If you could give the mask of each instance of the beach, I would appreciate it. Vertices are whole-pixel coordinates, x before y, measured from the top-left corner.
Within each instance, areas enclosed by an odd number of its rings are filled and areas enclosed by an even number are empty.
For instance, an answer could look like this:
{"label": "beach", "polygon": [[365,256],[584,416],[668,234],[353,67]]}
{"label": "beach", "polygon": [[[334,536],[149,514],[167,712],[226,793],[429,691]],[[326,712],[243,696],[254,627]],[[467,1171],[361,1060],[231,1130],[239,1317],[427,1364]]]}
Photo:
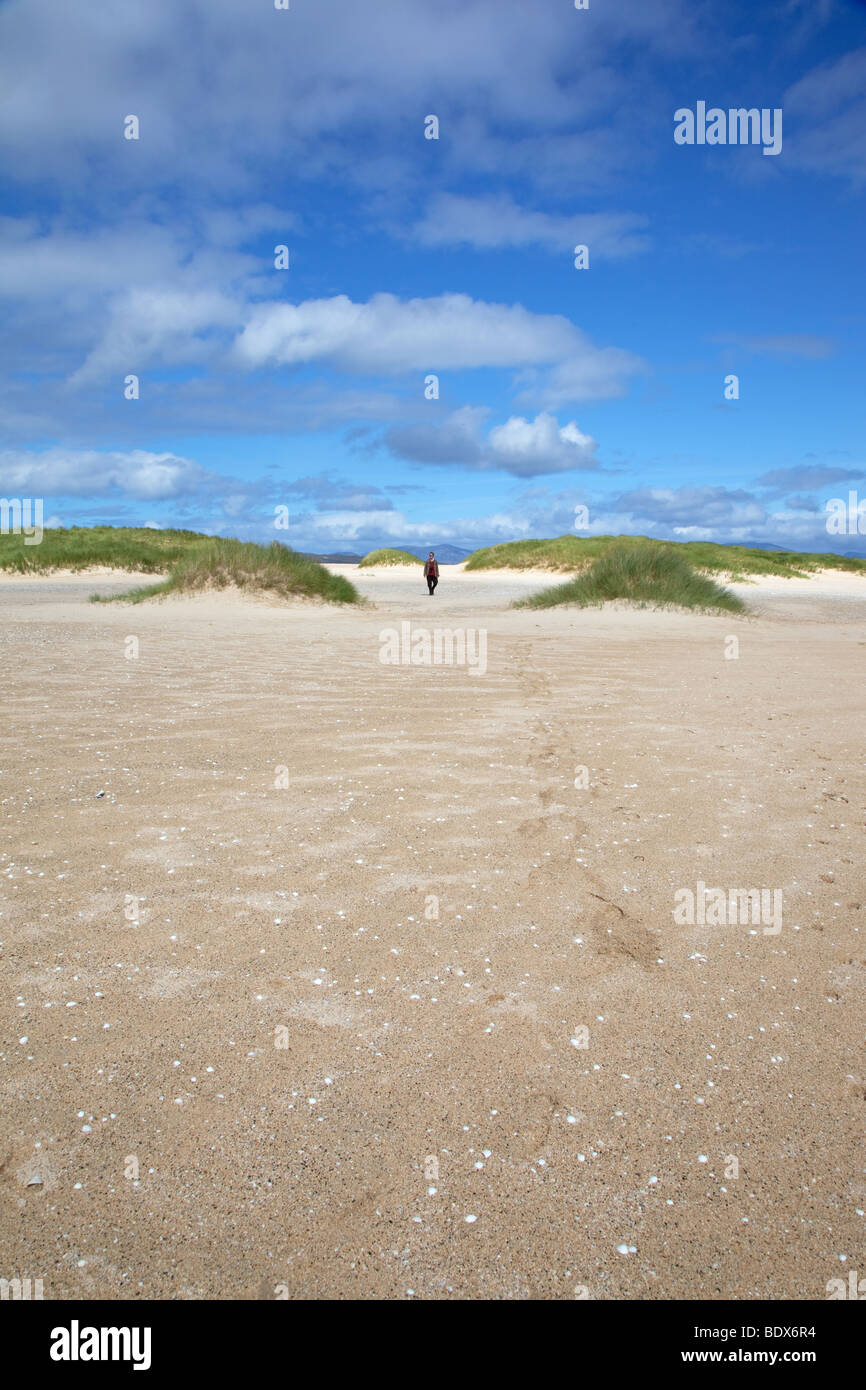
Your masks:
{"label": "beach", "polygon": [[[511,601],[564,576],[445,567],[432,600],[418,570],[339,567],[368,600],[361,608],[218,593],[135,605],[87,602],[153,578],[113,573],[0,578],[2,685],[0,920],[3,970],[2,1269],[43,1279],[46,1299],[818,1299],[864,1257],[862,990],[866,979],[862,715],[866,651],[866,579],[838,572],[732,586],[752,608],[746,616],[628,608],[514,610]],[[419,630],[484,635],[485,665],[383,662],[383,631]],[[781,894],[781,915],[732,920],[731,898],[751,891]],[[674,920],[687,892],[696,904],[693,923]],[[699,911],[711,889],[721,889],[726,907]]]}

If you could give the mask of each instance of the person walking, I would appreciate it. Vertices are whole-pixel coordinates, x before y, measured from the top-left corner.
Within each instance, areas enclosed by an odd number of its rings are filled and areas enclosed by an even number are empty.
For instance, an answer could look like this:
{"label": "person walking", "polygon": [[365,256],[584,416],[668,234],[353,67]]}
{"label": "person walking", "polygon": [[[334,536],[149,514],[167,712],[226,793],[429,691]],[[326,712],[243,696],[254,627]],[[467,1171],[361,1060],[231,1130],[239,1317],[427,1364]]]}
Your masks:
{"label": "person walking", "polygon": [[431,551],[427,560],[424,566],[424,574],[428,584],[428,590],[429,596],[434,596],[434,592],[439,580],[439,568],[438,563],[435,559],[434,552]]}

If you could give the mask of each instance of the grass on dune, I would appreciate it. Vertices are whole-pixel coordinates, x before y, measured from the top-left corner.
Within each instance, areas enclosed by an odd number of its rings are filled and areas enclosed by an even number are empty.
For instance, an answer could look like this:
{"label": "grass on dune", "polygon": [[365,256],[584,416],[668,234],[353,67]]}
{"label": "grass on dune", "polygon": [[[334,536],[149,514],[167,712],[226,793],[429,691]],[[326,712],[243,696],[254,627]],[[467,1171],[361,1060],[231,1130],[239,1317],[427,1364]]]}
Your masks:
{"label": "grass on dune", "polygon": [[360,595],[347,579],[333,575],[318,562],[301,556],[275,541],[269,546],[210,536],[191,531],[101,526],[45,529],[41,544],[25,546],[23,535],[0,535],[0,569],[29,573],[50,572],[57,569],[84,570],[96,566],[163,576],[154,583],[106,599],[93,595],[95,602],[129,601],[134,603],[173,592],[191,592],[230,586],[273,593],[283,597],[316,596],[334,603],[359,603]]}
{"label": "grass on dune", "polygon": [[126,594],[102,599],[94,595],[94,601],[126,601],[134,603],[171,593],[193,593],[233,586],[245,590],[272,593],[285,598],[296,596],[317,597],[336,603],[357,603],[361,596],[346,578],[333,575],[316,561],[302,557],[275,541],[269,546],[229,539],[208,539],[208,544],[176,562],[165,580],[130,591]]}
{"label": "grass on dune", "polygon": [[660,547],[671,553],[680,555],[697,569],[709,573],[730,573],[734,580],[747,580],[750,576],[763,574],[784,577],[802,577],[824,568],[849,571],[866,575],[866,561],[838,555],[752,549],[739,546],[724,546],[709,542],[684,542],[660,541],[638,536],[611,536],[583,537],[567,534],[554,539],[524,540],[485,548],[474,552],[466,562],[466,571],[497,568],[545,568],[564,571],[583,571],[612,547],[625,548]]}
{"label": "grass on dune", "polygon": [[839,570],[866,575],[866,560],[827,553],[755,550],[739,546],[722,546],[707,542],[667,542],[668,546],[681,546],[686,558],[698,569],[710,572],[729,572],[734,579],[747,579],[751,575],[762,574],[783,577],[804,577],[824,569]]}
{"label": "grass on dune", "polygon": [[35,573],[57,569],[79,570],[94,567],[112,567],[120,570],[158,573],[167,571],[172,564],[212,543],[212,538],[193,531],[98,526],[94,527],[46,528],[39,545],[25,545],[23,535],[0,535],[0,569],[26,573]]}
{"label": "grass on dune", "polygon": [[544,590],[517,603],[517,607],[547,608],[564,604],[594,607],[613,600],[626,600],[642,605],[670,606],[703,610],[719,610],[742,613],[746,607],[738,597],[695,569],[683,556],[672,549],[647,543],[642,546],[612,546],[601,554],[588,569],[564,583]]}
{"label": "grass on dune", "polygon": [[370,552],[361,559],[358,567],[408,565],[419,566],[423,563],[419,558],[404,550],[391,548],[381,548]]}
{"label": "grass on dune", "polygon": [[465,571],[499,568],[544,568],[568,570],[584,567],[600,554],[607,538],[582,539],[572,535],[565,535],[554,539],[534,539],[505,543],[476,550],[470,555],[465,564]]}

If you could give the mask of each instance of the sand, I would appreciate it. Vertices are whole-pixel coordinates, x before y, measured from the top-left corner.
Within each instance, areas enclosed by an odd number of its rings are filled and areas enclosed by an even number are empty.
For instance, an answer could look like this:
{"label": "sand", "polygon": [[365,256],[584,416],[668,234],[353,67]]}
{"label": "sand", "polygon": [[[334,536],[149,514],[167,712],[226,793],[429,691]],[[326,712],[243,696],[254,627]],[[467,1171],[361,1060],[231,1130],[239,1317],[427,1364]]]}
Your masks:
{"label": "sand", "polygon": [[[89,605],[87,594],[137,582],[104,575],[0,580],[3,696],[0,871],[3,1016],[0,1270],[43,1280],[45,1298],[826,1299],[826,1282],[863,1265],[864,1219],[862,997],[866,980],[863,737],[866,581],[843,575],[741,586],[756,616],[716,617],[647,610],[511,610],[506,604],[550,577],[447,568],[433,601],[418,574],[337,567],[370,598],[364,609],[251,602],[237,594],[129,605]],[[382,665],[380,633],[403,624],[484,629],[488,668]],[[706,885],[782,891],[784,908],[777,935],[760,924],[683,925],[674,920],[677,891]]]}

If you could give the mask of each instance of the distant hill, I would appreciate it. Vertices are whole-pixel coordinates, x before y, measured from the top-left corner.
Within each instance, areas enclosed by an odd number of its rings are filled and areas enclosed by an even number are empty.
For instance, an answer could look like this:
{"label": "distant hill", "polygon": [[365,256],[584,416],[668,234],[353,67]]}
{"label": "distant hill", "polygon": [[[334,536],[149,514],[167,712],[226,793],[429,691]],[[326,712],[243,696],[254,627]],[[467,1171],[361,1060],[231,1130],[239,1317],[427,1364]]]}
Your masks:
{"label": "distant hill", "polygon": [[[406,551],[422,560],[427,559],[430,549],[434,550],[437,560],[443,564],[458,564],[467,559],[473,551],[449,544],[420,546],[395,542],[386,548]],[[358,564],[364,556],[353,553],[335,553],[322,554],[304,553],[304,557],[323,563],[332,563]]]}
{"label": "distant hill", "polygon": [[363,557],[354,553],[335,553],[319,554],[299,552],[303,558],[316,561],[321,564],[358,564]]}
{"label": "distant hill", "polygon": [[[786,553],[787,548],[768,541],[739,542],[740,548],[780,552]],[[863,549],[857,550],[839,551],[831,550],[827,552],[821,552],[821,554],[837,554],[845,558],[863,560],[866,556],[866,545]]]}
{"label": "distant hill", "polygon": [[744,541],[739,543],[721,542],[718,544],[736,544],[742,548],[775,551],[783,551],[787,548],[774,543],[765,541]]}
{"label": "distant hill", "polygon": [[421,559],[426,559],[431,549],[434,551],[436,559],[441,563],[448,564],[458,564],[467,559],[474,552],[451,544],[434,544],[421,547],[408,544],[399,546],[400,549],[405,550]]}
{"label": "distant hill", "polygon": [[[473,553],[459,545],[405,545],[396,541],[387,549],[407,550],[419,560],[425,560],[433,549],[439,564],[459,564]],[[327,555],[316,555],[302,550],[303,560],[317,560],[321,564],[359,564],[365,557],[341,550]]]}

